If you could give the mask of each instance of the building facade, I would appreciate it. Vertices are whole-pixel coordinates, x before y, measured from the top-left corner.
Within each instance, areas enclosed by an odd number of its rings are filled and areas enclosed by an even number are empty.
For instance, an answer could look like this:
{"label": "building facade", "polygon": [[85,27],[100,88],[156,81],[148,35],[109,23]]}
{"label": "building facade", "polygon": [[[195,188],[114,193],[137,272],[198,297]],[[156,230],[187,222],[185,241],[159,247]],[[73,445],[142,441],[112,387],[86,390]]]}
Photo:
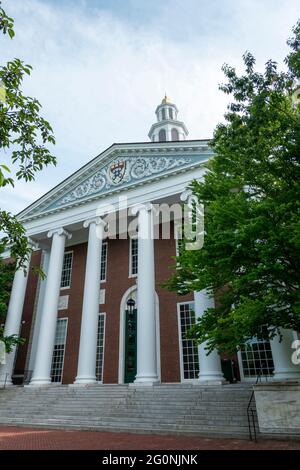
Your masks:
{"label": "building facade", "polygon": [[[174,383],[190,381],[195,384],[220,384],[255,379],[260,372],[276,379],[292,379],[300,376],[300,367],[291,362],[291,345],[296,336],[295,332],[283,331],[282,341],[276,338],[270,342],[253,341],[243,346],[237,354],[231,357],[220,356],[216,350],[207,356],[204,345],[197,346],[185,335],[190,327],[214,301],[205,290],[181,297],[168,291],[160,285],[171,275],[178,246],[177,231],[182,219],[182,213],[175,213],[185,201],[187,208],[190,195],[187,189],[191,179],[203,177],[206,162],[213,156],[207,140],[187,140],[188,132],[184,123],[177,120],[178,108],[166,96],[156,110],[157,122],[151,126],[149,133],[150,142],[140,143],[114,144],[19,214],[20,218],[34,247],[30,262],[30,266],[41,266],[46,275],[45,280],[37,276],[29,268],[26,274],[20,269],[15,275],[5,328],[5,335],[18,334],[27,340],[6,357],[6,364],[0,365],[0,381],[10,384],[23,382],[33,387],[55,384],[129,383],[148,385],[161,382]],[[164,215],[157,215],[157,207],[164,208]]]}

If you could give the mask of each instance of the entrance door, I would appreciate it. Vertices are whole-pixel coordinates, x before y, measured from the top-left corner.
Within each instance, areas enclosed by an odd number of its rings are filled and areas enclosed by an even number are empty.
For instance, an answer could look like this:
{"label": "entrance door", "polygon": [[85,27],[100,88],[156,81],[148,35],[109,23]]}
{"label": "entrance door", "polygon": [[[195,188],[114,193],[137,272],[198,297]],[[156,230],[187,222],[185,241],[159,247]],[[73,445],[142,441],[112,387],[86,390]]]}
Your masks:
{"label": "entrance door", "polygon": [[134,382],[137,371],[137,334],[136,330],[137,326],[137,309],[132,309],[132,311],[126,310],[126,315],[125,338],[125,375],[124,379],[125,383],[129,383]]}

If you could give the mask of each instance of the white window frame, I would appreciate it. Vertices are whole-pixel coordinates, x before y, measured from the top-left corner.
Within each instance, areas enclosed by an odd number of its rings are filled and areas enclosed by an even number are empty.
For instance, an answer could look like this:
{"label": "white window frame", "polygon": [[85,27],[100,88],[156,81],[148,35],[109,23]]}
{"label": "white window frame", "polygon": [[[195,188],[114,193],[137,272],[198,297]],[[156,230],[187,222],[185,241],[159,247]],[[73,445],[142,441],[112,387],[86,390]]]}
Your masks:
{"label": "white window frame", "polygon": [[[105,268],[105,277],[104,279],[100,279],[100,283],[104,283],[107,282],[107,274],[108,256],[108,242],[106,241],[104,242],[102,242],[101,253],[101,258],[100,262],[101,268],[102,271],[102,258],[103,248],[104,244],[106,247],[106,251]],[[100,273],[100,278],[101,276],[101,272]]]}
{"label": "white window frame", "polygon": [[[178,302],[177,305],[177,314],[178,330],[179,346],[180,372],[180,376],[181,382],[192,382],[198,379],[196,378],[198,377],[186,379],[184,376],[184,370],[183,353],[182,334],[181,327],[180,306],[188,304],[189,305],[194,303],[193,299],[192,301]],[[200,366],[199,364],[199,368],[200,370]]]}
{"label": "white window frame", "polygon": [[[96,379],[99,384],[103,383],[104,364],[105,360],[105,345],[106,327],[106,312],[99,312],[98,314],[97,333],[97,339],[96,358],[96,365],[97,367],[97,362],[98,344],[98,331],[99,317],[103,315],[104,319],[103,336],[103,352],[102,371],[102,380],[100,381],[97,380],[97,375],[96,375]],[[96,370],[95,369],[95,374],[96,374]]]}
{"label": "white window frame", "polygon": [[[244,373],[242,357],[242,354],[240,350],[237,351],[237,352],[240,377],[241,381],[246,382],[256,382],[257,378],[257,376],[256,375],[252,376],[245,376]],[[274,376],[272,375],[262,375],[262,380],[266,379],[270,379]],[[273,354],[272,352],[272,354],[272,357],[274,363]]]}
{"label": "white window frame", "polygon": [[72,276],[73,266],[74,252],[73,250],[69,250],[64,252],[64,257],[67,254],[72,253],[71,262],[70,273],[70,277],[69,284],[68,286],[60,287],[60,290],[64,290],[72,288],[71,287]]}
{"label": "white window frame", "polygon": [[58,382],[52,382],[52,366],[54,350],[55,344],[54,344],[52,353],[51,370],[51,383],[56,384],[61,384],[63,379],[64,369],[64,365],[66,349],[66,345],[68,326],[68,317],[59,317],[58,319],[57,317],[57,322],[59,321],[66,320],[66,325],[64,343],[64,351],[62,365],[62,369],[61,380]]}
{"label": "white window frame", "polygon": [[179,256],[179,240],[182,240],[182,238],[179,238],[179,231],[182,230],[182,224],[176,223],[178,224],[174,224],[174,234],[175,244],[176,256]]}
{"label": "white window frame", "polygon": [[138,240],[138,237],[136,236],[134,237],[130,237],[129,256],[129,278],[134,278],[138,276],[138,272],[134,274],[132,272],[132,240]]}

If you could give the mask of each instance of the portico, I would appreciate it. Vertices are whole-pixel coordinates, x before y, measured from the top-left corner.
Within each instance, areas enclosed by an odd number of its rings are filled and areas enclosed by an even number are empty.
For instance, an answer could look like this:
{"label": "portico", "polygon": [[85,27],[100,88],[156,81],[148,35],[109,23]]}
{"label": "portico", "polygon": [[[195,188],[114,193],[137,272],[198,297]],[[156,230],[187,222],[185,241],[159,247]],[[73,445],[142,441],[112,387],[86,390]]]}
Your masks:
{"label": "portico", "polygon": [[[42,266],[46,275],[45,280],[40,279],[33,297],[30,343],[27,338],[24,368],[32,370],[31,387],[39,387],[61,382],[76,386],[83,386],[97,383],[124,383],[125,345],[125,312],[128,293],[135,292],[136,312],[136,373],[132,386],[153,385],[159,382],[188,382],[195,385],[221,385],[225,382],[222,367],[222,357],[215,351],[208,355],[204,343],[198,347],[186,337],[187,328],[214,303],[213,296],[205,290],[182,297],[164,290],[159,286],[169,275],[176,253],[175,226],[179,215],[170,213],[170,238],[151,236],[162,229],[162,221],[154,217],[154,206],[162,203],[170,207],[182,203],[182,197],[193,178],[201,179],[206,170],[204,165],[212,155],[208,141],[188,141],[179,131],[186,129],[177,119],[177,109],[167,100],[159,109],[153,142],[121,144],[113,145],[22,212],[19,217],[31,239],[37,244],[35,250],[43,251]],[[20,330],[29,268],[25,273],[19,269],[15,275],[5,328],[5,334],[18,334]],[[300,377],[299,366],[292,367],[289,361],[289,344],[293,332],[284,332],[283,342],[274,339],[271,343],[276,378],[285,379]],[[16,356],[16,349],[7,358],[6,366],[0,366],[0,381],[5,377],[7,384],[11,384]],[[171,139],[172,131],[166,141],[157,141],[159,131],[166,126],[178,126],[178,140]],[[257,360],[253,354],[248,368],[250,379],[255,380],[251,364]]]}

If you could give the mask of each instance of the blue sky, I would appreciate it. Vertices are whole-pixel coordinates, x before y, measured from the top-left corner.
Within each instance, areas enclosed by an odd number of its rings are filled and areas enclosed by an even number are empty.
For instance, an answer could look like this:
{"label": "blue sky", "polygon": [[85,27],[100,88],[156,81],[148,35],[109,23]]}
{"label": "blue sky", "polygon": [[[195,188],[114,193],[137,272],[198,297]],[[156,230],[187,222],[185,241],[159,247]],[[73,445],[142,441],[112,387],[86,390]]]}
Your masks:
{"label": "blue sky", "polygon": [[30,184],[18,183],[14,190],[7,188],[1,192],[1,207],[16,212],[22,209],[114,142],[147,141],[148,131],[155,118],[154,111],[166,91],[179,108],[179,118],[185,122],[192,138],[211,138],[215,126],[222,119],[228,99],[217,88],[223,80],[221,66],[225,61],[242,72],[242,54],[248,49],[256,56],[258,69],[262,70],[265,63],[270,57],[281,64],[287,52],[286,39],[290,36],[292,26],[296,23],[299,7],[297,0],[52,0],[3,0],[3,5],[9,14],[15,18],[16,35],[14,41],[1,37],[1,63],[14,57],[20,57],[33,66],[33,74],[24,82],[24,91],[42,101],[44,114],[54,127],[57,143],[53,150],[58,160],[58,166],[44,171]]}

